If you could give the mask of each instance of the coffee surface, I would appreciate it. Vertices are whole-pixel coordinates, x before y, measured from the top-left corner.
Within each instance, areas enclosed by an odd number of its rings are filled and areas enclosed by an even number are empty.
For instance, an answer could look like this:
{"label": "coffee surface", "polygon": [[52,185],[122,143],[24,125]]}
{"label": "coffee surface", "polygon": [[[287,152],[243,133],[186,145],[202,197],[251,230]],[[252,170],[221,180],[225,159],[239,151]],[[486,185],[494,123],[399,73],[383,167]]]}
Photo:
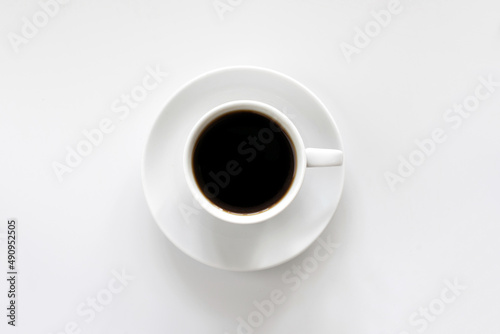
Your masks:
{"label": "coffee surface", "polygon": [[221,116],[210,123],[201,134],[196,142],[192,158],[193,171],[199,188],[210,201],[224,210],[236,213],[245,214],[260,212],[274,205],[286,194],[293,180],[295,168],[295,154],[288,136],[284,130],[265,116],[256,112],[247,110],[238,110]]}

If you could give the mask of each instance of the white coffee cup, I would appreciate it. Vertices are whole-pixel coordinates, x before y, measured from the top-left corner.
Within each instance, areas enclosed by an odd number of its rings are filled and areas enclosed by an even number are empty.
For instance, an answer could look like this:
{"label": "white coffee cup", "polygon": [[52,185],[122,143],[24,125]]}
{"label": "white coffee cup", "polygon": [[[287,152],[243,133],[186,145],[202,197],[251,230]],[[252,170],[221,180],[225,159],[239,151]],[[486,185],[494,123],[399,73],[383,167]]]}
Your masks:
{"label": "white coffee cup", "polygon": [[[189,188],[193,196],[206,211],[218,219],[237,224],[249,224],[262,222],[275,216],[285,209],[294,200],[302,185],[307,167],[326,167],[343,165],[343,151],[332,149],[305,148],[303,141],[297,129],[288,117],[272,106],[261,102],[249,100],[239,100],[225,103],[214,108],[204,115],[195,125],[188,136],[184,151],[184,173]],[[239,110],[249,110],[265,116],[274,122],[285,131],[288,136],[295,154],[295,168],[294,175],[288,190],[282,198],[267,209],[253,213],[235,213],[222,209],[211,201],[198,186],[194,173],[192,163],[193,154],[198,138],[212,121],[226,114]]]}

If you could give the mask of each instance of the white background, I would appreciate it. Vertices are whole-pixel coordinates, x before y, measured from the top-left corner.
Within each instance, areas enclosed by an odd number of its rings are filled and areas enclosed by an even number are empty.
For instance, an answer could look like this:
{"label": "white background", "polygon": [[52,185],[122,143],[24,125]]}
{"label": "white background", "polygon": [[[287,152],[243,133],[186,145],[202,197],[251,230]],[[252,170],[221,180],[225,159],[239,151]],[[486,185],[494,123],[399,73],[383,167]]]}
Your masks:
{"label": "white background", "polygon": [[[16,53],[8,38],[9,33],[21,34],[24,16],[31,20],[40,7],[36,1],[0,0],[0,233],[5,233],[7,218],[16,217],[19,222],[19,269],[18,328],[7,326],[6,310],[0,312],[0,333],[60,333],[68,323],[76,322],[81,333],[237,333],[237,317],[247,318],[256,309],[252,302],[266,299],[274,288],[284,292],[286,299],[254,333],[306,333],[381,334],[418,333],[424,327],[410,324],[411,315],[439,298],[447,280],[456,280],[467,288],[429,324],[426,333],[498,333],[500,329],[500,206],[500,87],[456,129],[442,119],[447,109],[475,92],[479,77],[491,75],[500,82],[500,3],[496,0],[401,0],[403,11],[348,63],[339,46],[343,42],[353,43],[356,27],[364,27],[372,18],[369,11],[386,9],[389,1],[349,0],[246,0],[219,17],[210,0],[70,1]],[[283,273],[312,255],[312,248],[290,262],[269,270],[238,274],[210,268],[181,253],[162,235],[147,208],[141,185],[140,165],[146,139],[153,122],[170,96],[188,80],[209,70],[228,65],[258,65],[282,72],[306,84],[329,107],[342,135],[346,157],[345,189],[338,210],[322,238],[330,237],[341,246],[294,290],[282,278]],[[84,138],[81,131],[96,128],[103,118],[111,118],[117,128],[60,183],[52,168],[53,161],[64,162],[67,146],[73,147]],[[448,136],[413,174],[391,191],[383,173],[397,171],[400,155],[407,158],[417,147],[414,141],[428,138],[435,128],[442,128]],[[140,83],[149,65],[169,72],[169,76],[122,122],[111,109],[112,102]],[[116,269],[135,277],[90,323],[76,312],[77,306],[106,287]],[[5,310],[7,284],[3,278],[0,284],[0,309]],[[1,239],[1,272],[5,272],[5,239]]]}

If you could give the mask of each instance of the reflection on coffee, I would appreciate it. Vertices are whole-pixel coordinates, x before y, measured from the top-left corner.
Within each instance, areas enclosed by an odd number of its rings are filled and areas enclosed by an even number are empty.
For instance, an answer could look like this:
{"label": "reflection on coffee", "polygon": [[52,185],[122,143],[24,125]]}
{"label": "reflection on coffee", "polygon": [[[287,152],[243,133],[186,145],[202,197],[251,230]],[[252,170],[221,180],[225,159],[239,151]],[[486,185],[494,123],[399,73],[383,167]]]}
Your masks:
{"label": "reflection on coffee", "polygon": [[286,194],[293,180],[295,169],[295,153],[289,137],[282,128],[266,116],[252,110],[239,110],[222,115],[210,123],[202,132],[196,142],[192,157],[193,170],[198,186],[206,197],[213,203],[224,210],[240,214],[246,214],[257,213],[273,206]]}

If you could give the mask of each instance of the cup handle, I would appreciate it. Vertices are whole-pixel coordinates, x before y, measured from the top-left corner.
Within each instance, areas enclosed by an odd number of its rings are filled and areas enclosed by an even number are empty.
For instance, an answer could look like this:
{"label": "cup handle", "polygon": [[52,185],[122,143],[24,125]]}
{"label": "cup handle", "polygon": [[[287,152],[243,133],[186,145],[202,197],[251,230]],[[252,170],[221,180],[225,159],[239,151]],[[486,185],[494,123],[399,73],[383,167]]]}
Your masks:
{"label": "cup handle", "polygon": [[335,166],[339,166],[343,164],[343,152],[339,150],[330,149],[306,148],[307,167],[320,167]]}

